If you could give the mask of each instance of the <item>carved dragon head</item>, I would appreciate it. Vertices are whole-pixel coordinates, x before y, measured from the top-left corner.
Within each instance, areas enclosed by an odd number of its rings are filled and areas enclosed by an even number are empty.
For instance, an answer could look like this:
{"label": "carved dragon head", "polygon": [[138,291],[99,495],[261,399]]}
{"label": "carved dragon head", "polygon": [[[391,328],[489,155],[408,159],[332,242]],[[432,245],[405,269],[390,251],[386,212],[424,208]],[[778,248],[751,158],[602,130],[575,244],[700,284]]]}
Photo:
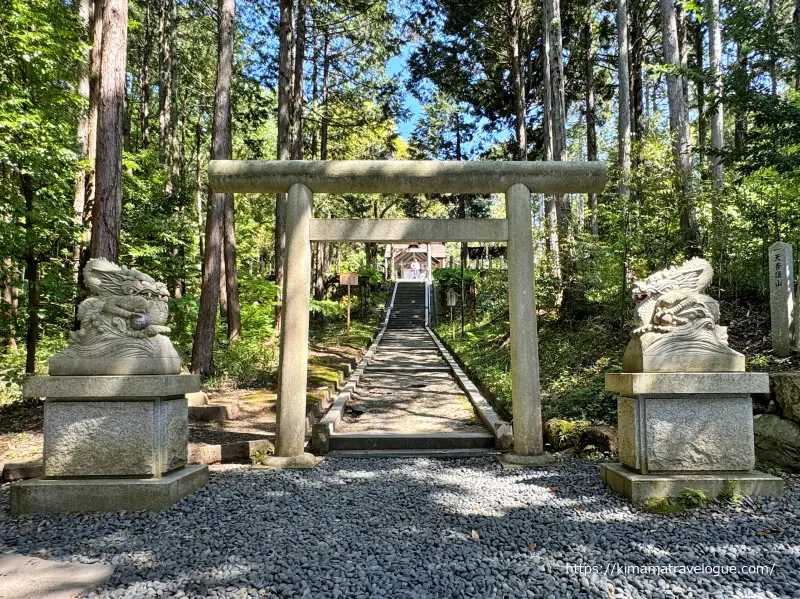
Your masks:
{"label": "carved dragon head", "polygon": [[169,293],[165,284],[154,280],[151,276],[134,269],[123,268],[103,258],[89,260],[83,272],[84,281],[90,292],[97,297],[104,298],[116,296],[138,296],[147,300],[166,301],[169,297]]}
{"label": "carved dragon head", "polygon": [[633,286],[632,296],[636,305],[641,304],[652,298],[656,298],[672,291],[679,290],[695,293],[702,293],[712,281],[713,275],[713,270],[711,266],[706,260],[699,258],[693,258],[679,266],[673,266],[652,274],[642,281],[636,281]]}

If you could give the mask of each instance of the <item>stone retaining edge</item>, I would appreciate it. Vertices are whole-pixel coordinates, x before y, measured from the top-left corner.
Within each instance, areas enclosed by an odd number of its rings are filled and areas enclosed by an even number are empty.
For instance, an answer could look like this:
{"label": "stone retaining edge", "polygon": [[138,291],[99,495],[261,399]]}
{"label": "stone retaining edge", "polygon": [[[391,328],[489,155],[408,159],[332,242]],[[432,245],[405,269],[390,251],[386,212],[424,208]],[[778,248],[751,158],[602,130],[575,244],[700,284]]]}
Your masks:
{"label": "stone retaining edge", "polygon": [[491,404],[465,373],[432,329],[426,327],[427,332],[436,345],[439,352],[450,368],[459,386],[467,396],[473,407],[484,424],[495,436],[495,445],[497,449],[504,450],[511,449],[513,441],[512,425],[499,416]]}
{"label": "stone retaining edge", "polygon": [[326,455],[330,449],[330,438],[343,415],[348,400],[373,357],[378,346],[387,328],[383,326],[373,340],[368,349],[359,362],[355,371],[341,390],[323,418],[312,426],[311,442],[312,452],[318,455]]}
{"label": "stone retaining edge", "polygon": [[[244,441],[221,444],[190,444],[187,464],[210,464],[234,462],[239,460],[248,459],[253,451],[261,450],[266,452],[273,447],[273,442],[268,439],[255,439],[257,440]],[[324,390],[324,398],[306,414],[306,431],[311,431],[330,410],[333,403],[330,398],[339,390],[339,384],[335,383]],[[353,371],[353,363],[348,363],[342,368],[340,380],[346,381]],[[383,329],[370,340],[368,347],[372,349],[383,333]],[[362,347],[358,351],[360,358],[355,362],[360,365],[368,352]]]}

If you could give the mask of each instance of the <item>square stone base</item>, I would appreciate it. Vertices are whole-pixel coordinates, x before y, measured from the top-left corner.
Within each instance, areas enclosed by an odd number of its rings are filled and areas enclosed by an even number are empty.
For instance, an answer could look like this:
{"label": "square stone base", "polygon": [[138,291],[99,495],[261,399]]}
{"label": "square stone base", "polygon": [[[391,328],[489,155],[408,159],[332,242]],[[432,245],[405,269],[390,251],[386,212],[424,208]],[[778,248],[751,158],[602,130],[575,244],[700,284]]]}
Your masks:
{"label": "square stone base", "polygon": [[142,479],[110,478],[78,479],[32,479],[14,484],[11,488],[11,512],[16,515],[34,513],[90,512],[95,511],[108,512],[121,511],[158,511],[167,509],[182,498],[195,492],[208,482],[208,466],[195,465],[185,467],[162,478]]}
{"label": "square stone base", "polygon": [[99,399],[46,400],[44,408],[44,477],[74,477],[93,476],[156,477],[185,466],[187,461],[188,431],[188,408],[186,398],[153,397],[128,400],[119,398]]}
{"label": "square stone base", "polygon": [[638,504],[650,498],[676,497],[689,488],[702,490],[709,499],[714,499],[721,493],[727,491],[729,481],[736,481],[738,485],[737,494],[754,497],[758,496],[777,497],[783,493],[783,482],[781,478],[755,471],[745,472],[718,472],[711,474],[683,473],[639,474],[618,463],[607,463],[600,466],[600,473],[603,481],[634,504]]}
{"label": "square stone base", "polygon": [[751,393],[758,393],[768,389],[768,377],[763,373],[699,373],[686,372],[682,373],[622,373],[606,375],[606,389],[620,394],[618,401],[618,441],[620,462],[639,474],[658,473],[751,471],[755,463]]}

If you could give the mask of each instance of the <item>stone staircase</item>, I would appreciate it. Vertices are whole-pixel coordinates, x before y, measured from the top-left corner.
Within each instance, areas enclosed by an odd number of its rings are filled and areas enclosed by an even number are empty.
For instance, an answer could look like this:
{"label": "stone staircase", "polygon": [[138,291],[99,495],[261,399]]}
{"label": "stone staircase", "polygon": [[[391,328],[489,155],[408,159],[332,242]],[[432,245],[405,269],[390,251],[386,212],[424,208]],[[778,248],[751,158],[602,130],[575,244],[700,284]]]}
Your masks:
{"label": "stone staircase", "polygon": [[421,328],[425,326],[425,283],[416,281],[398,281],[392,309],[387,327],[389,329],[408,329]]}

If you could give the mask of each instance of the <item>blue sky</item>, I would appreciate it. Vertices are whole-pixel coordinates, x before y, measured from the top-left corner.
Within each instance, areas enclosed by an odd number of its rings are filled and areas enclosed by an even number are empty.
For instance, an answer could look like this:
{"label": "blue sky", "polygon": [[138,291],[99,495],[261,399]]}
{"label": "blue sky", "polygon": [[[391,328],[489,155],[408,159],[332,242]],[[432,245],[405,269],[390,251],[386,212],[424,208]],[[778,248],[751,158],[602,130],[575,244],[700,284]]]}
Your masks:
{"label": "blue sky", "polygon": [[[404,107],[410,112],[409,119],[398,121],[398,128],[403,138],[408,142],[416,120],[421,112],[422,106],[410,92],[406,91],[403,97],[403,101]],[[406,46],[401,55],[391,58],[387,65],[389,74],[406,82],[405,73],[407,73],[407,58],[411,50],[410,46]]]}

